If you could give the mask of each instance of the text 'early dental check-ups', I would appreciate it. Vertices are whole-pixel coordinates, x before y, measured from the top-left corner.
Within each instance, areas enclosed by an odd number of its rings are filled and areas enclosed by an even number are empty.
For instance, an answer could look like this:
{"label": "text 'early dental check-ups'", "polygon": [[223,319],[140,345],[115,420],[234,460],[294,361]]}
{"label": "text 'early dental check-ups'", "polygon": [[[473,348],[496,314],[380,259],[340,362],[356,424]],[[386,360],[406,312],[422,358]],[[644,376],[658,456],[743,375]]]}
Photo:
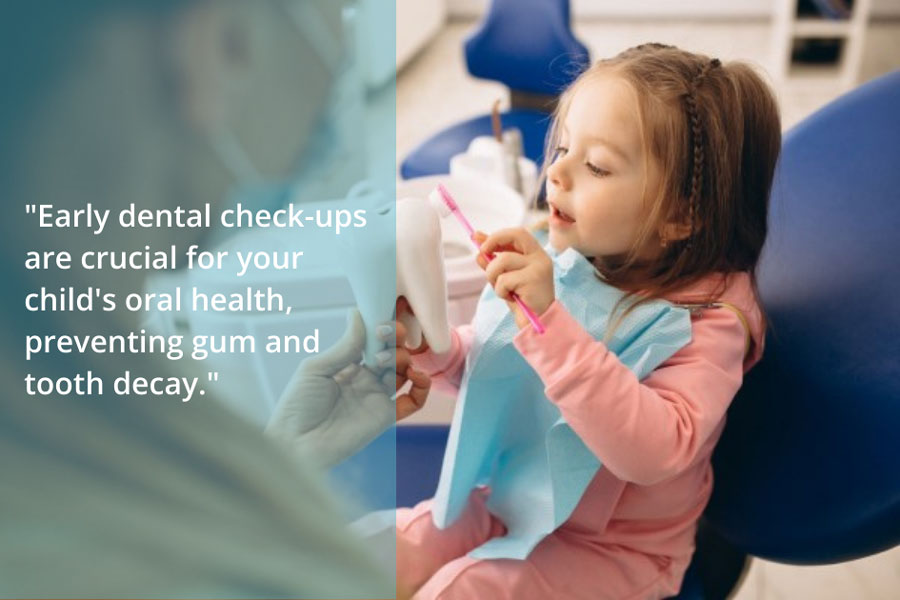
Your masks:
{"label": "text 'early dental check-ups'", "polygon": [[[206,204],[196,207],[140,208],[133,203],[119,209],[88,205],[76,208],[44,204],[24,205],[34,227],[57,230],[58,247],[27,248],[22,265],[39,276],[24,297],[25,312],[36,317],[23,338],[25,360],[33,367],[24,377],[24,390],[28,396],[90,396],[110,393],[124,397],[173,398],[185,403],[205,395],[210,388],[226,390],[233,383],[218,356],[237,357],[243,362],[266,360],[259,355],[287,354],[300,356],[319,353],[320,330],[306,318],[303,327],[269,327],[267,336],[254,331],[247,323],[290,316],[296,304],[296,286],[290,274],[302,272],[311,251],[319,250],[321,236],[311,243],[305,236],[312,230],[330,237],[347,236],[367,226],[367,209],[287,204],[276,209],[252,208],[239,204],[217,207]],[[253,230],[253,235],[276,235],[275,229],[284,231],[276,244],[261,236],[240,247],[232,241],[247,233],[234,230]],[[71,373],[58,365],[81,365]],[[307,289],[302,292],[314,296],[321,290]],[[278,287],[282,280],[293,296]],[[282,279],[270,276],[274,271],[285,275]],[[67,313],[74,319],[54,318]],[[83,360],[66,360],[77,355]]]}

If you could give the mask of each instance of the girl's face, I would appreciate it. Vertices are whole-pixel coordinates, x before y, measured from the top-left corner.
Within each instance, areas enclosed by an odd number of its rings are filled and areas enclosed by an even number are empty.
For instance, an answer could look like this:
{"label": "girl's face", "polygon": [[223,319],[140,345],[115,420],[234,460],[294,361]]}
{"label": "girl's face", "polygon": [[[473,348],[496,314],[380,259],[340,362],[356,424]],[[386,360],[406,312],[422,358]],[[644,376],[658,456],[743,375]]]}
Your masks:
{"label": "girl's face", "polygon": [[[645,189],[652,190],[655,174],[653,166],[649,165],[651,174],[646,171],[636,95],[632,87],[621,78],[611,74],[603,74],[584,83],[572,98],[567,113],[561,118],[559,143],[552,166],[548,167],[546,189],[548,202],[551,208],[549,241],[559,251],[572,247],[588,257],[612,257],[628,253],[636,239],[646,214],[643,198]],[[638,256],[647,257],[651,251],[642,249]],[[658,243],[649,245],[658,250]]]}

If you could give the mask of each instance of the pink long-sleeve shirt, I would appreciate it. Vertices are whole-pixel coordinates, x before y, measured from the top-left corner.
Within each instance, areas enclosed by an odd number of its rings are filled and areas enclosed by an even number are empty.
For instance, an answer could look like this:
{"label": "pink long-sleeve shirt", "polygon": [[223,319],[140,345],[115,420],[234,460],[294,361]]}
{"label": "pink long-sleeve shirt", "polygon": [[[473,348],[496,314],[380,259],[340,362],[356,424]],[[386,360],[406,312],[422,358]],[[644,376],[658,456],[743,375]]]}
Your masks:
{"label": "pink long-sleeve shirt", "polygon": [[[692,553],[696,522],[710,498],[713,480],[710,456],[723,430],[726,411],[742,382],[743,374],[759,360],[763,350],[764,324],[747,273],[709,276],[668,300],[686,303],[705,301],[711,293],[717,293],[717,300],[737,308],[704,308],[692,317],[692,341],[641,381],[601,342],[596,340],[556,301],[541,316],[547,332],[540,336],[530,328],[521,329],[513,344],[544,382],[546,397],[557,405],[569,425],[603,463],[569,520],[560,529],[596,543],[611,544],[659,557],[684,558]],[[474,334],[470,324],[454,330],[452,350],[440,355],[426,353],[415,357],[416,366],[434,376],[434,386],[457,391]]]}

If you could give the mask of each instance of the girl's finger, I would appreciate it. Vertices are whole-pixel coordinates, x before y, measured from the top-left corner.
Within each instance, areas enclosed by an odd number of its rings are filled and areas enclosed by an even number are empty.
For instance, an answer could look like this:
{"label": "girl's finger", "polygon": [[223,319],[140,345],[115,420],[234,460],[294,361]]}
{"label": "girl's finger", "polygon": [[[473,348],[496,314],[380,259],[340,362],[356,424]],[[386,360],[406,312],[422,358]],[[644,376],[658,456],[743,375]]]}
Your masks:
{"label": "girl's finger", "polygon": [[508,228],[493,233],[481,244],[481,252],[485,254],[490,254],[501,251],[513,251],[525,254],[540,247],[535,239],[528,231],[523,228]]}
{"label": "girl's finger", "polygon": [[399,367],[393,370],[388,370],[381,375],[381,379],[383,386],[394,393],[400,390],[406,383],[408,379],[408,373],[414,369],[408,361],[405,368],[401,370]]}
{"label": "girl's finger", "polygon": [[408,393],[399,396],[396,400],[396,419],[400,420],[412,414],[422,408],[425,404],[431,383],[429,376],[424,373],[410,368],[406,374],[412,385]]}
{"label": "girl's finger", "polygon": [[510,300],[510,294],[515,291],[528,280],[528,274],[521,270],[504,272],[499,276],[493,286],[496,295],[506,300]]}
{"label": "girl's finger", "polygon": [[394,323],[395,329],[395,345],[398,347],[403,347],[405,344],[407,336],[407,327],[399,320]]}
{"label": "girl's finger", "polygon": [[501,252],[495,256],[494,260],[486,265],[485,272],[487,279],[493,286],[497,278],[503,273],[524,268],[530,263],[529,258],[521,254],[510,252]]}
{"label": "girl's finger", "polygon": [[398,347],[396,351],[396,366],[395,370],[398,374],[405,373],[411,364],[411,353],[406,347]]}

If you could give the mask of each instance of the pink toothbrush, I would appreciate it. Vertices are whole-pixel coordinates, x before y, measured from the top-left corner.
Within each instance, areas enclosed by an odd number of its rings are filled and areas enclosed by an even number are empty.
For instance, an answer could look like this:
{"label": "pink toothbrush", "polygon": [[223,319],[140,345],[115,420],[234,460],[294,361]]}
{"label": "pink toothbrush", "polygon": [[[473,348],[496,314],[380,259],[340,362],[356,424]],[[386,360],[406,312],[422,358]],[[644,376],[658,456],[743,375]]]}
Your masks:
{"label": "pink toothbrush", "polygon": [[[442,216],[445,217],[449,214],[452,213],[462,225],[469,235],[469,238],[476,247],[481,248],[474,238],[476,232],[462,212],[457,204],[443,184],[438,184],[437,189],[429,195],[429,199]],[[511,297],[517,304],[531,324],[533,328],[539,335],[545,333],[545,328],[537,316],[521,299],[517,294],[512,293]],[[481,254],[489,261],[495,257],[491,254]]]}

